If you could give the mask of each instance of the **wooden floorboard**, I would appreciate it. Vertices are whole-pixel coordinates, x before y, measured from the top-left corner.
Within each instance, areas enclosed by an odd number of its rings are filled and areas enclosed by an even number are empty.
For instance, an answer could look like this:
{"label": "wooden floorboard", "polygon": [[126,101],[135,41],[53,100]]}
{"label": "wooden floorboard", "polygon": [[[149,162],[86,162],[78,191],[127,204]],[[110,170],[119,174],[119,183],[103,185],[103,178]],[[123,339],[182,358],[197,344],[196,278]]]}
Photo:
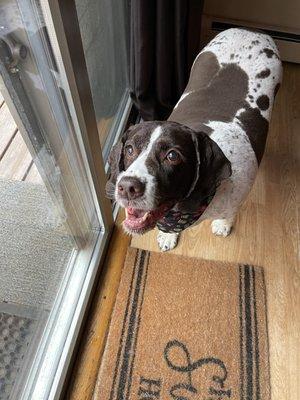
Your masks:
{"label": "wooden floorboard", "polygon": [[43,184],[43,183],[42,179],[39,173],[35,164],[33,162],[29,170],[27,175],[24,180],[26,182],[28,182],[38,184]]}
{"label": "wooden floorboard", "polygon": [[1,108],[4,103],[4,99],[1,93],[0,94],[0,106]]}
{"label": "wooden floorboard", "polygon": [[88,400],[92,399],[97,376],[101,361],[101,357],[104,349],[106,337],[108,332],[109,324],[120,280],[123,265],[128,247],[130,243],[130,237],[124,234],[123,230],[119,225],[119,221],[123,219],[123,213],[121,213],[117,226],[116,226],[109,246],[100,281],[96,290],[92,305],[88,313],[89,315],[84,331],[78,353],[70,380],[70,384],[63,398],[75,400]]}
{"label": "wooden floorboard", "polygon": [[35,165],[22,137],[4,100],[0,92],[0,178],[30,182],[37,184],[43,184],[42,179]]}
{"label": "wooden floorboard", "polygon": [[12,117],[6,104],[5,103],[1,105],[0,112],[0,160],[1,160],[4,154],[13,138],[17,131],[17,127]]}
{"label": "wooden floorboard", "polygon": [[27,172],[32,160],[31,154],[29,152],[25,144],[19,131],[18,131],[14,137],[8,148],[2,158],[0,164],[0,177],[7,179],[17,180],[22,181]]}

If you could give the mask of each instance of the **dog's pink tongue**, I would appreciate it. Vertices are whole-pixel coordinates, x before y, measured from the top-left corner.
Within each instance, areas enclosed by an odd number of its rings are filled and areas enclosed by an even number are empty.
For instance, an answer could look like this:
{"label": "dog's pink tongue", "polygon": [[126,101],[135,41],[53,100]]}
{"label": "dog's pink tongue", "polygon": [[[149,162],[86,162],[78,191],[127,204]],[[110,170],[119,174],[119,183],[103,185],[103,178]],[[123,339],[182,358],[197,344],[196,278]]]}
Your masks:
{"label": "dog's pink tongue", "polygon": [[126,209],[127,211],[127,215],[129,219],[138,218],[140,218],[144,216],[146,212],[145,210],[133,209],[135,208],[130,207]]}

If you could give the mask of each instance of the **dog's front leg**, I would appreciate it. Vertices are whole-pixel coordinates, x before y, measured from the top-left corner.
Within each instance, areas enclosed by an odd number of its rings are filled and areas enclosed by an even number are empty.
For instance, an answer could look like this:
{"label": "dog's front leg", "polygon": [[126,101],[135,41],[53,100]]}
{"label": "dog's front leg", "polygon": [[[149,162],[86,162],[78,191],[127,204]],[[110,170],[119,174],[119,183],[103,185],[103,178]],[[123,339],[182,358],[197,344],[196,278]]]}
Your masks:
{"label": "dog's front leg", "polygon": [[166,233],[162,231],[159,230],[157,237],[157,241],[159,246],[162,251],[167,251],[171,250],[175,248],[177,244],[179,236],[179,233]]}
{"label": "dog's front leg", "polygon": [[220,219],[215,219],[214,222],[213,220],[211,225],[212,229],[212,233],[216,235],[216,236],[220,236],[227,237],[231,232],[235,219],[235,217],[230,217],[232,218]]}

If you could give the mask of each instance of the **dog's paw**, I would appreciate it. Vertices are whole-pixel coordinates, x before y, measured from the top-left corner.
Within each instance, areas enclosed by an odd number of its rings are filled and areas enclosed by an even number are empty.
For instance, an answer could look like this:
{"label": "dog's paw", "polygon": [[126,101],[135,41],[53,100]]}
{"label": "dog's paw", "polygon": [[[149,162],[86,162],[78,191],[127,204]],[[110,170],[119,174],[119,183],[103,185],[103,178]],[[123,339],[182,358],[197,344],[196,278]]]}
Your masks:
{"label": "dog's paw", "polygon": [[233,224],[233,220],[231,219],[217,219],[213,221],[211,225],[212,231],[212,233],[218,236],[227,237],[231,232]]}
{"label": "dog's paw", "polygon": [[178,241],[179,233],[167,233],[160,231],[159,232],[157,236],[157,241],[159,246],[162,251],[168,251],[174,249],[176,246]]}

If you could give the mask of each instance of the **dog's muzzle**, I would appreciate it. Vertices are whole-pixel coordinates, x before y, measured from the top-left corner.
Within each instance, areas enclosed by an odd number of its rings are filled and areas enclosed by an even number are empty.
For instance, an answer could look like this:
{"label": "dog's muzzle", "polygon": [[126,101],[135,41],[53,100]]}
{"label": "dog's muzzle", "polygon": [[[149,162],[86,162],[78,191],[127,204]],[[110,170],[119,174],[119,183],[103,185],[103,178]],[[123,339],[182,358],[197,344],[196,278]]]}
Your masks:
{"label": "dog's muzzle", "polygon": [[138,178],[132,177],[122,177],[118,184],[117,189],[119,198],[121,199],[128,200],[134,200],[140,198],[144,195],[145,191],[145,183],[141,182]]}

